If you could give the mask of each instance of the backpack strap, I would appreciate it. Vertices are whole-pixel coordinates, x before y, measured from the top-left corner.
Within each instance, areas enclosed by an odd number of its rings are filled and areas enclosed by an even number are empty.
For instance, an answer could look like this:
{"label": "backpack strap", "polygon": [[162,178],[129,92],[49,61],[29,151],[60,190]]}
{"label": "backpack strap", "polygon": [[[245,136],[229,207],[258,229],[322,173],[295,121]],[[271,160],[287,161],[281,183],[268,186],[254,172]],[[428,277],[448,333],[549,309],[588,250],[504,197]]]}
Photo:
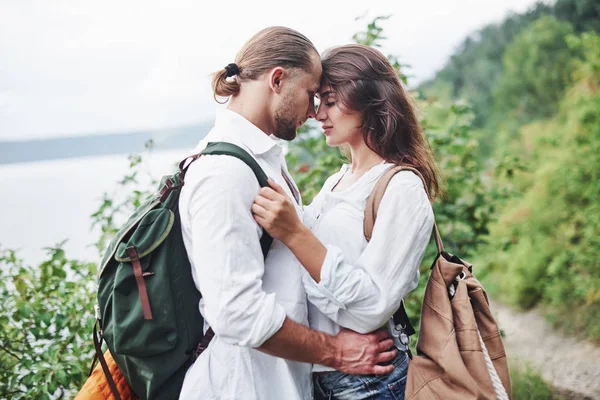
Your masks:
{"label": "backpack strap", "polygon": [[251,168],[259,182],[261,187],[269,187],[267,175],[252,156],[244,149],[234,144],[226,142],[210,142],[200,154],[203,155],[229,155],[238,158]]}
{"label": "backpack strap", "polygon": [[[372,190],[367,201],[364,218],[364,235],[368,242],[371,239],[376,219],[379,206],[385,193],[386,188],[393,177],[399,172],[403,170],[408,170],[416,174],[423,182],[425,190],[428,195],[427,186],[420,172],[414,168],[400,165],[396,165],[389,168],[379,179]],[[415,334],[415,330],[410,321],[406,312],[404,304],[404,300],[402,300],[399,308],[393,316],[395,325],[401,325],[408,336]],[[439,255],[444,251],[441,239],[437,226],[434,221],[433,232],[435,236],[436,244]]]}
{"label": "backpack strap", "polygon": [[[267,175],[254,158],[246,151],[240,147],[231,143],[225,142],[209,142],[204,150],[200,153],[185,159],[180,163],[180,177],[181,183],[183,186],[185,174],[191,163],[203,155],[228,155],[239,159],[251,168],[257,179],[261,187],[269,187]],[[196,360],[208,346],[215,335],[214,331],[209,327],[192,355],[192,361]],[[260,241],[262,252],[265,260],[273,240],[266,230],[263,230],[263,234]],[[190,161],[186,164],[189,159]]]}
{"label": "backpack strap", "polygon": [[[416,168],[400,165],[396,165],[390,167],[380,178],[372,190],[367,202],[365,210],[364,227],[364,235],[368,242],[371,238],[379,206],[385,193],[386,188],[393,177],[402,170],[407,170],[413,172],[422,180],[425,191],[429,198],[429,194],[426,183],[421,173]],[[434,220],[433,233],[435,238],[438,254],[442,253],[444,249],[437,225]]]}
{"label": "backpack strap", "polygon": [[[185,175],[190,165],[202,155],[227,155],[237,158],[242,161],[251,168],[257,179],[261,187],[270,187],[268,183],[268,178],[266,174],[256,161],[247,151],[236,145],[226,142],[209,142],[205,149],[200,153],[185,159],[179,164],[181,185],[184,184]],[[265,259],[271,246],[273,239],[264,229],[260,242],[263,256]]]}

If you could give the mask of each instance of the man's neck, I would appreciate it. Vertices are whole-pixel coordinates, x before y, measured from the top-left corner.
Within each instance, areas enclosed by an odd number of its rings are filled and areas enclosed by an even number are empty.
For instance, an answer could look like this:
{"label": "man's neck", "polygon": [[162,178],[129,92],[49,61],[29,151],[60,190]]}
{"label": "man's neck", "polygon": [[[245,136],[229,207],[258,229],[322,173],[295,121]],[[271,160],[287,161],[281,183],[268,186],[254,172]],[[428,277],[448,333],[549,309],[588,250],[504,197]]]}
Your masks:
{"label": "man's neck", "polygon": [[273,132],[272,124],[269,118],[264,102],[259,99],[254,99],[251,101],[247,101],[241,93],[231,98],[227,107],[230,110],[240,115],[257,127],[267,135],[271,135]]}

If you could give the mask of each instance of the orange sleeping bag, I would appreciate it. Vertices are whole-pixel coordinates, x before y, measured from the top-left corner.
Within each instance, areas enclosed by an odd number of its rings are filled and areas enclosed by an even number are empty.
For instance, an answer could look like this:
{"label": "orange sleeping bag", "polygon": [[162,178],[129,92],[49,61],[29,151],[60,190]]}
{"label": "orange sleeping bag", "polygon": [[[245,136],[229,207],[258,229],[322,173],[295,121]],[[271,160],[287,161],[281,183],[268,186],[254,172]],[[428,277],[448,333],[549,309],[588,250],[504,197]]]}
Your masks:
{"label": "orange sleeping bag", "polygon": [[[109,384],[99,362],[75,398],[75,400],[111,400],[115,399],[110,388]],[[116,385],[117,390],[120,396],[121,400],[139,400],[131,390],[125,378],[120,371],[111,355],[107,349],[104,355],[110,373]]]}

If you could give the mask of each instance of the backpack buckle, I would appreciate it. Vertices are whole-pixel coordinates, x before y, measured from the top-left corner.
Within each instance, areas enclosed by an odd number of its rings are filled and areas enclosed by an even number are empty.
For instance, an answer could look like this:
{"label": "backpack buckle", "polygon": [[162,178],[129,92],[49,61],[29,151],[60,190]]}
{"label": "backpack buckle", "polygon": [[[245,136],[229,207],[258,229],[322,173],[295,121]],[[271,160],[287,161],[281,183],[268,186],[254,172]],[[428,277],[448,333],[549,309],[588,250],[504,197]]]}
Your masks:
{"label": "backpack buckle", "polygon": [[164,186],[161,189],[158,194],[159,198],[160,203],[164,203],[164,202],[173,189],[173,183],[171,179],[167,179]]}
{"label": "backpack buckle", "polygon": [[392,337],[397,338],[404,348],[404,350],[408,349],[408,347],[410,343],[410,337],[407,333],[406,330],[406,326],[401,324],[396,324],[392,329]]}

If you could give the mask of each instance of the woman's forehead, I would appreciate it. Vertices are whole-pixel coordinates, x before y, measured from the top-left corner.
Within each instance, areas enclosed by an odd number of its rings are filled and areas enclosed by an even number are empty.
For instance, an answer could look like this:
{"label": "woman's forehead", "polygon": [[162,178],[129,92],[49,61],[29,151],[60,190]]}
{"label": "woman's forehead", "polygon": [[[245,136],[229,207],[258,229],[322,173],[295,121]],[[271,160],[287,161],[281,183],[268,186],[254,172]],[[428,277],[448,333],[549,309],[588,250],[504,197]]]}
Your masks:
{"label": "woman's forehead", "polygon": [[317,94],[318,97],[324,97],[334,92],[333,88],[328,84],[325,84],[321,85]]}

